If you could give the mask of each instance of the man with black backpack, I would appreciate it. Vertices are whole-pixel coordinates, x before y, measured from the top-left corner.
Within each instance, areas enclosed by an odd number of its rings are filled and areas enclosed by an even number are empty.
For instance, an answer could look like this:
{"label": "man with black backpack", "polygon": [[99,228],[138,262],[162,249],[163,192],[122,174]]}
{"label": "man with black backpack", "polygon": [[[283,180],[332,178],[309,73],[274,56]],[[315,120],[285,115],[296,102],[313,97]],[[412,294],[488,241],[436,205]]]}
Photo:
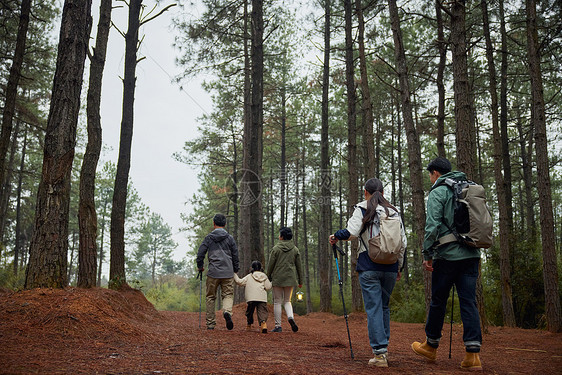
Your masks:
{"label": "man with black backpack", "polygon": [[439,157],[429,163],[427,169],[433,185],[428,195],[425,234],[422,252],[424,268],[432,273],[432,298],[425,328],[426,342],[414,342],[412,346],[413,351],[431,361],[435,361],[438,347],[440,342],[449,293],[452,287],[456,286],[458,295],[463,326],[463,339],[466,350],[465,358],[461,363],[461,368],[473,370],[482,370],[479,354],[482,340],[479,315],[476,299],[476,287],[480,258],[480,249],[469,245],[455,228],[455,207],[459,204],[450,181],[468,181],[464,172],[452,171],[451,163],[445,158]]}

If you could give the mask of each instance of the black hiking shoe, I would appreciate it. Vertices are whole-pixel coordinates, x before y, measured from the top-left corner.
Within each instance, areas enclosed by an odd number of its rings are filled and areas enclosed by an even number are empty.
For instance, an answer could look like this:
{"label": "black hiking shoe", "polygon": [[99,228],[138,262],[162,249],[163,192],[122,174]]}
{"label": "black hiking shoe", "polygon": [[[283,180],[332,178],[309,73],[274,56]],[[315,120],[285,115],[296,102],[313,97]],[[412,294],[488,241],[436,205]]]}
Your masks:
{"label": "black hiking shoe", "polygon": [[280,327],[276,327],[271,331],[274,332],[282,332],[282,327],[278,326]]}
{"label": "black hiking shoe", "polygon": [[232,330],[233,328],[233,322],[229,313],[225,311],[223,314],[224,318],[226,322],[226,327],[228,330]]}
{"label": "black hiking shoe", "polygon": [[291,326],[291,328],[293,332],[297,332],[298,331],[298,327],[295,322],[294,319],[290,318],[289,320],[288,318],[288,321]]}

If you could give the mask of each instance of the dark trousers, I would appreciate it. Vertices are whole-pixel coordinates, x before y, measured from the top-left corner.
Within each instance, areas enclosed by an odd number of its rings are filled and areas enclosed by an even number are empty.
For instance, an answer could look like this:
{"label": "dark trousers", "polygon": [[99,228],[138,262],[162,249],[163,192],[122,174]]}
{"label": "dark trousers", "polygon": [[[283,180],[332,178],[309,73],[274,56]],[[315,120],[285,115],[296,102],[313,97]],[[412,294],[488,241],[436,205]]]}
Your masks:
{"label": "dark trousers", "polygon": [[247,324],[250,325],[254,323],[253,314],[254,316],[254,310],[257,310],[257,315],[259,324],[267,321],[268,314],[267,303],[259,301],[248,301],[247,304],[247,308],[245,314],[247,318]]}
{"label": "dark trousers", "polygon": [[432,283],[432,297],[425,329],[428,343],[430,346],[437,347],[442,334],[442,329],[447,308],[447,303],[451,288],[455,284],[459,300],[461,317],[463,324],[463,340],[467,351],[472,352],[479,352],[482,340],[479,314],[476,301],[476,285],[478,274],[479,258],[471,258],[457,261],[449,261],[440,259],[433,262]]}

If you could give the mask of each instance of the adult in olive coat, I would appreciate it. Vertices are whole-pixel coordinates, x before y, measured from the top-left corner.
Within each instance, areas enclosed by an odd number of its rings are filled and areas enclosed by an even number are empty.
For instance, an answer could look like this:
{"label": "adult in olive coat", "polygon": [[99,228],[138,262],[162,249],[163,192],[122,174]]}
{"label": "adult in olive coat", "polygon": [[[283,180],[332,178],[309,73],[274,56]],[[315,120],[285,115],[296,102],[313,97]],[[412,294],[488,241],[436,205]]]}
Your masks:
{"label": "adult in olive coat", "polygon": [[293,332],[299,331],[294,319],[291,298],[294,286],[302,287],[303,273],[299,249],[294,244],[292,240],[292,233],[291,229],[287,227],[280,228],[279,242],[273,248],[271,252],[267,269],[267,274],[273,285],[274,310],[275,327],[272,332],[281,332],[282,328],[281,324],[282,308],[284,308],[290,325]]}

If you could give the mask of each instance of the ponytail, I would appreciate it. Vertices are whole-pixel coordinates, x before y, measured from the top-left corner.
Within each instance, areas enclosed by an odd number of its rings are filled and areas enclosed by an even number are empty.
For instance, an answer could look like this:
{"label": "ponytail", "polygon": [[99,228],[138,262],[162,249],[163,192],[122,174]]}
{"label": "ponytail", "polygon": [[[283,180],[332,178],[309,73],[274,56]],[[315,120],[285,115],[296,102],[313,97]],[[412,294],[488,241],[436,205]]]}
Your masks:
{"label": "ponytail", "polygon": [[376,214],[376,209],[378,205],[383,206],[386,212],[387,216],[389,216],[389,208],[392,208],[395,212],[399,212],[383,195],[383,187],[382,183],[379,179],[375,178],[370,178],[365,184],[365,190],[371,194],[371,196],[367,203],[367,208],[365,214],[363,218],[363,227],[365,228],[367,224],[373,221]]}

